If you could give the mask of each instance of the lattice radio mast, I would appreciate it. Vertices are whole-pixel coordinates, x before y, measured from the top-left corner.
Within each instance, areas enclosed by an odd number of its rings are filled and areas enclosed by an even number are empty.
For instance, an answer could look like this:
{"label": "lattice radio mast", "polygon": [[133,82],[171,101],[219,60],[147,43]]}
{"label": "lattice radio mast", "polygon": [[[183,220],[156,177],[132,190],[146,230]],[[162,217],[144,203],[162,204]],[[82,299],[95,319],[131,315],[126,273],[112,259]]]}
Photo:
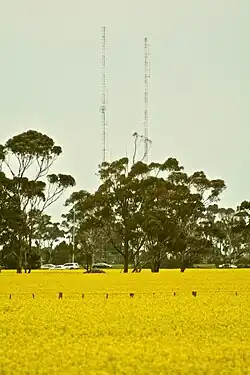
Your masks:
{"label": "lattice radio mast", "polygon": [[147,37],[145,37],[144,42],[144,74],[145,72],[144,81],[144,156],[143,158],[147,164],[148,160],[149,148],[149,145],[151,142],[149,138],[149,85],[149,79],[151,75],[150,68],[150,57],[149,59],[150,53],[149,46]]}
{"label": "lattice radio mast", "polygon": [[106,28],[104,25],[101,29],[101,102],[100,106],[101,118],[101,126],[102,158],[102,162],[106,162],[107,160],[107,92],[106,71],[106,57],[107,43]]}

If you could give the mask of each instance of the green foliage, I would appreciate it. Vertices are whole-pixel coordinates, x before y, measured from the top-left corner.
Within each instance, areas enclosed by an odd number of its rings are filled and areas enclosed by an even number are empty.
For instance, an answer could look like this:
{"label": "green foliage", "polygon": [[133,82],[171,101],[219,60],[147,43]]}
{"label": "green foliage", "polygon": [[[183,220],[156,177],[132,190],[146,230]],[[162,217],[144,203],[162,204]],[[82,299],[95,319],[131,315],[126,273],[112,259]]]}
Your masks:
{"label": "green foliage", "polygon": [[15,136],[10,139],[6,142],[4,150],[8,151],[21,157],[30,158],[34,157],[41,158],[51,158],[54,156],[59,156],[62,152],[61,146],[56,146],[51,138],[39,132],[32,130],[28,131],[23,133]]}
{"label": "green foliage", "polygon": [[34,248],[34,242],[41,234],[38,229],[43,212],[57,200],[58,200],[65,190],[75,185],[75,181],[73,177],[69,175],[57,174],[49,174],[50,169],[56,159],[62,152],[61,147],[54,144],[54,141],[46,135],[36,131],[30,130],[9,139],[4,145],[0,145],[0,165],[1,169],[0,180],[1,184],[0,193],[0,203],[1,207],[0,220],[0,224],[2,228],[0,240],[4,247],[3,250],[5,257],[14,256],[16,260],[18,272],[21,272],[22,265],[30,270],[36,256],[40,258],[40,254],[37,247]]}
{"label": "green foliage", "polygon": [[133,264],[135,270],[150,266],[153,272],[158,272],[162,265],[177,265],[182,268],[190,266],[195,262],[227,262],[237,263],[250,261],[250,201],[243,201],[236,209],[219,207],[220,196],[227,187],[222,179],[209,179],[204,171],[197,171],[189,175],[177,159],[170,157],[162,163],[154,162],[147,164],[142,161],[135,162],[135,154],[131,166],[128,157],[100,164],[98,172],[100,183],[96,191],[91,193],[85,190],[75,191],[66,201],[67,213],[63,215],[62,223],[53,223],[50,216],[46,214],[46,209],[59,199],[66,190],[75,186],[75,179],[69,175],[51,173],[52,165],[63,150],[48,136],[32,130],[13,137],[0,147],[0,239],[1,261],[9,265],[15,264],[18,270],[35,268],[40,262],[54,262],[58,264],[70,261],[74,252],[75,260],[86,265],[90,269],[95,260],[106,261],[108,257],[115,261],[124,263],[124,272],[128,272],[128,265]]}
{"label": "green foliage", "polygon": [[[151,263],[153,271],[158,271],[161,263],[166,258],[177,258],[182,265],[194,261],[202,254],[206,255],[210,253],[212,245],[210,239],[204,236],[203,229],[200,222],[205,213],[207,206],[218,200],[219,196],[225,188],[224,180],[209,180],[203,172],[196,172],[189,177],[184,169],[176,159],[172,158],[167,159],[163,164],[157,163],[146,164],[140,161],[134,164],[129,168],[128,158],[123,158],[110,163],[105,163],[100,166],[99,173],[101,183],[96,191],[91,194],[85,191],[75,192],[66,202],[66,206],[72,206],[70,213],[75,212],[78,225],[83,234],[92,230],[102,234],[124,258],[124,272],[128,272],[128,264],[132,261],[136,269]],[[88,247],[85,242],[84,249]]]}
{"label": "green foliage", "polygon": [[51,259],[51,263],[56,264],[63,264],[71,261],[72,247],[73,246],[68,244],[64,241],[56,245],[56,246],[52,254]]}

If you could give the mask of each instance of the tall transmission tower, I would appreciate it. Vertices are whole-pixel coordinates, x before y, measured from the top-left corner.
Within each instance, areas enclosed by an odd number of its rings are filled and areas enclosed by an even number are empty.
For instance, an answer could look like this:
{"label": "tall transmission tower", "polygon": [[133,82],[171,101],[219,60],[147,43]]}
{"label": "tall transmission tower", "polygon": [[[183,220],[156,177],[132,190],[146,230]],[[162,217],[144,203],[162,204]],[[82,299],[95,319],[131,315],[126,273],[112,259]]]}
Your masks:
{"label": "tall transmission tower", "polygon": [[151,75],[150,68],[150,52],[149,48],[148,39],[149,38],[145,37],[144,42],[144,95],[144,156],[143,158],[147,164],[148,160],[149,148],[149,145],[151,142],[149,138],[149,85],[149,79]]}
{"label": "tall transmission tower", "polygon": [[100,105],[101,119],[101,126],[102,158],[102,162],[106,162],[107,160],[107,90],[106,69],[106,59],[107,41],[106,28],[104,25],[101,29],[101,101]]}

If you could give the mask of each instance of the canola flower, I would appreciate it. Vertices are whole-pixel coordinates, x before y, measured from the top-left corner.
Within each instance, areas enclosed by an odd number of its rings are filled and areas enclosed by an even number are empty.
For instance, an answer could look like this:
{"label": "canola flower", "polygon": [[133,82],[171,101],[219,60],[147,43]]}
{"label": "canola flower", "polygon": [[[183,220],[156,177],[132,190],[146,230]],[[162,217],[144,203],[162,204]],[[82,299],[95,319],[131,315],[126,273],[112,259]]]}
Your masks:
{"label": "canola flower", "polygon": [[[10,271],[3,271],[0,275],[0,375],[19,374],[85,374],[89,375],[124,374],[144,375],[149,374],[250,374],[250,341],[249,336],[250,326],[249,287],[250,279],[249,270],[188,270],[183,274],[175,270],[167,270],[155,275],[143,270],[140,274],[121,274],[115,271],[94,275],[83,275],[81,271],[77,272],[72,271],[50,272],[37,271],[27,275],[18,275]],[[58,298],[58,292],[63,292],[63,299]],[[193,290],[197,291],[197,298],[192,295]],[[132,299],[130,293],[134,294]]]}

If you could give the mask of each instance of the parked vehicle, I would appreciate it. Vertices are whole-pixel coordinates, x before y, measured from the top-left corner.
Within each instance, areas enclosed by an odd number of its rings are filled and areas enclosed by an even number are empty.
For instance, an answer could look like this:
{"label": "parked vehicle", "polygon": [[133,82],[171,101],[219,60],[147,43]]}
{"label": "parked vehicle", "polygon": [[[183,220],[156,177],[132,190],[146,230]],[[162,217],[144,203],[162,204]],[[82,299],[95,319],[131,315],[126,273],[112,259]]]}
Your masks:
{"label": "parked vehicle", "polygon": [[99,269],[104,268],[112,268],[112,265],[105,263],[96,263],[94,264],[93,264],[92,268],[101,268]]}
{"label": "parked vehicle", "polygon": [[75,269],[79,269],[79,267],[78,263],[66,263],[63,265],[64,269],[68,269],[72,270]]}
{"label": "parked vehicle", "polygon": [[221,268],[239,268],[235,265],[231,264],[222,264],[217,267]]}
{"label": "parked vehicle", "polygon": [[51,264],[44,264],[46,265],[42,265],[41,268],[42,269],[54,269],[55,267],[55,265]]}
{"label": "parked vehicle", "polygon": [[64,265],[57,265],[52,269],[56,270],[65,269]]}

